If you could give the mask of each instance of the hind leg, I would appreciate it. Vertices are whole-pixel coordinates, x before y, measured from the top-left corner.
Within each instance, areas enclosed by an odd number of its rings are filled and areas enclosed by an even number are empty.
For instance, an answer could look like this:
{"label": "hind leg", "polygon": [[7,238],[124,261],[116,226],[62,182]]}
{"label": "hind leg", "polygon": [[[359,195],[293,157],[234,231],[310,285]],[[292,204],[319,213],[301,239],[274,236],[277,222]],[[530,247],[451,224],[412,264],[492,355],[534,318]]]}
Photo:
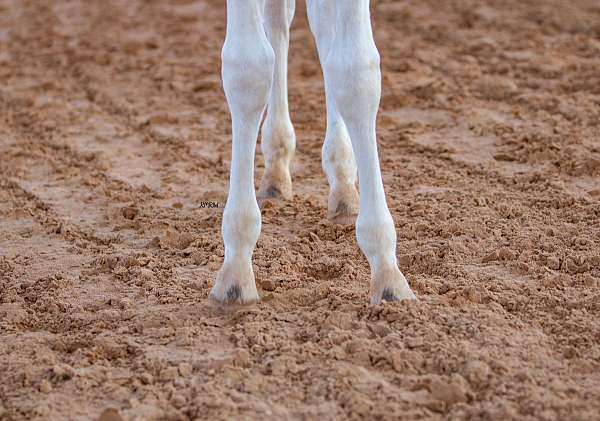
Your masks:
{"label": "hind leg", "polygon": [[[330,85],[326,83],[325,85],[327,116],[327,126],[324,144],[322,150],[322,165],[330,186],[328,205],[328,213],[329,219],[336,223],[351,224],[355,222],[359,204],[358,192],[356,188],[357,174],[357,166],[346,126],[339,112],[333,99]],[[335,16],[336,10],[334,1],[328,0],[307,0],[307,8],[310,26],[316,42],[317,48],[325,79],[329,78],[325,64],[335,37]]]}
{"label": "hind leg", "polygon": [[359,212],[356,224],[356,233],[359,246],[367,258],[371,269],[371,303],[376,304],[382,301],[399,301],[405,299],[416,299],[398,265],[396,254],[396,233],[393,220],[387,205],[381,174],[376,141],[376,118],[381,92],[381,77],[378,52],[373,39],[369,11],[369,0],[336,0],[336,35],[329,55],[326,60],[326,80],[337,109],[346,124],[358,165],[360,197]]}
{"label": "hind leg", "polygon": [[274,62],[274,53],[266,37],[262,24],[262,6],[260,0],[228,0],[227,5],[228,20],[226,37],[222,52],[222,74],[223,84],[232,119],[232,159],[230,175],[229,193],[223,216],[222,233],[225,249],[224,263],[218,274],[209,298],[214,301],[225,304],[254,302],[258,299],[251,259],[261,228],[261,218],[254,188],[254,156],[260,121],[265,109],[272,82]]}
{"label": "hind leg", "polygon": [[262,128],[261,148],[265,161],[265,171],[262,178],[258,194],[259,202],[269,199],[292,199],[292,185],[290,167],[295,150],[296,140],[289,113],[287,83],[289,36],[289,30],[295,11],[295,0],[266,0],[264,12],[264,24],[267,37],[275,53],[275,65],[272,89],[268,101],[267,115]]}

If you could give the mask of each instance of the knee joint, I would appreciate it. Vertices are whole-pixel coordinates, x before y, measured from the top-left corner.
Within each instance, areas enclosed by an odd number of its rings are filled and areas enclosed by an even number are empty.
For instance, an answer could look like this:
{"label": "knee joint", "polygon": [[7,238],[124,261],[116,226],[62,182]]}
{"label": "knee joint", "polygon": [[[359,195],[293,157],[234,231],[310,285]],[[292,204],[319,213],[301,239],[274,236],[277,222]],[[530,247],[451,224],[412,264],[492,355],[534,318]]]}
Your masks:
{"label": "knee joint", "polygon": [[356,104],[377,106],[381,91],[381,83],[380,60],[377,50],[374,48],[360,54],[352,54],[349,50],[330,53],[326,66],[332,85],[332,93],[338,107],[342,112],[346,111],[357,110]]}
{"label": "knee joint", "polygon": [[222,53],[222,76],[225,93],[231,107],[239,108],[244,111],[262,111],[266,103],[272,84],[275,58],[273,50],[266,40],[248,45],[246,41],[234,46],[226,40]]}

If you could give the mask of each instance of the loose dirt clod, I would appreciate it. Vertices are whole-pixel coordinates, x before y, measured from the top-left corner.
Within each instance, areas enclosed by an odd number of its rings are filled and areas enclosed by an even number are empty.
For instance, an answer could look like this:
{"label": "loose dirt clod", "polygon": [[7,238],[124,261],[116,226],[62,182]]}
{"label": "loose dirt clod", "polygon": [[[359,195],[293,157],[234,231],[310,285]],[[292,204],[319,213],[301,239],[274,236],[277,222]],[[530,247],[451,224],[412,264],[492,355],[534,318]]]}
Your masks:
{"label": "loose dirt clod", "polygon": [[117,409],[111,408],[107,408],[109,409],[104,410],[98,419],[98,421],[124,421],[123,417],[122,417]]}
{"label": "loose dirt clod", "polygon": [[126,207],[122,209],[122,213],[125,218],[131,220],[132,220],[136,217],[138,213],[138,209],[134,207]]}

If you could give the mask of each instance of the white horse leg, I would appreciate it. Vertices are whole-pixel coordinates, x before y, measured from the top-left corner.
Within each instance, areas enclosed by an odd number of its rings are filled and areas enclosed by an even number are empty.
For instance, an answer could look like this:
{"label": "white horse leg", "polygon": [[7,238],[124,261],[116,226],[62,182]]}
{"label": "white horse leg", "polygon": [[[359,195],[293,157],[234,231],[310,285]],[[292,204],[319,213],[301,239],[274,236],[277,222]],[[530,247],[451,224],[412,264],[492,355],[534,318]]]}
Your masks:
{"label": "white horse leg", "polygon": [[222,303],[249,303],[258,299],[251,259],[261,228],[261,217],[255,194],[253,173],[255,150],[260,121],[265,109],[273,78],[274,54],[265,34],[262,20],[263,2],[259,0],[227,0],[228,17],[226,37],[222,52],[222,74],[223,84],[232,119],[232,157],[230,177],[229,194],[223,216],[222,232],[225,248],[224,262],[210,294],[210,299]]}
{"label": "white horse leg", "polygon": [[336,9],[335,38],[325,64],[326,81],[337,109],[346,124],[358,165],[359,186],[360,194],[359,212],[356,224],[356,233],[359,246],[367,258],[371,269],[371,303],[376,304],[382,300],[393,301],[416,299],[405,278],[398,268],[396,253],[396,233],[392,217],[387,206],[380,169],[376,137],[376,119],[381,93],[381,78],[379,54],[374,42],[369,11],[369,0],[336,0]]}
{"label": "white horse leg", "polygon": [[265,171],[262,178],[258,194],[259,202],[269,198],[280,199],[292,199],[292,184],[290,170],[290,165],[294,154],[296,143],[295,135],[289,114],[287,77],[288,65],[289,30],[295,11],[295,0],[266,0],[264,12],[265,16],[265,29],[267,37],[275,53],[275,68],[272,88],[268,103],[267,116],[262,128],[261,148],[265,161]]}
{"label": "white horse leg", "polygon": [[[347,129],[341,117],[331,96],[331,87],[326,82],[325,86],[327,113],[327,127],[322,152],[322,165],[330,186],[328,206],[328,215],[333,222],[345,224],[355,223],[359,200],[356,187],[357,175],[357,167]],[[335,37],[335,28],[336,12],[334,0],[307,0],[307,8],[310,26],[315,39],[319,56],[325,79],[328,79],[327,70],[325,63]]]}

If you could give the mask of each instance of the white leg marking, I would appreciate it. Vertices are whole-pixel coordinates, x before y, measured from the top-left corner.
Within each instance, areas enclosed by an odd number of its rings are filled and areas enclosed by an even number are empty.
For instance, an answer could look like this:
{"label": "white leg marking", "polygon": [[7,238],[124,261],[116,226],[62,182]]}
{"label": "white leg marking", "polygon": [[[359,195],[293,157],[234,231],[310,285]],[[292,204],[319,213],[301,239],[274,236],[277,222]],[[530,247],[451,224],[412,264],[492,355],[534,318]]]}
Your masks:
{"label": "white leg marking", "polygon": [[360,199],[356,231],[359,246],[367,258],[371,268],[371,303],[376,304],[382,300],[397,301],[404,299],[416,299],[398,265],[396,255],[396,233],[393,220],[387,205],[381,176],[376,139],[376,119],[381,93],[381,78],[379,54],[374,42],[369,11],[369,0],[336,0],[336,10],[335,37],[325,65],[329,90],[337,108],[346,125],[358,164]]}
{"label": "white leg marking", "polygon": [[335,30],[336,10],[334,1],[328,0],[307,0],[307,8],[310,26],[316,41],[319,57],[324,72],[327,113],[327,127],[322,152],[322,165],[329,182],[330,188],[328,207],[329,218],[335,223],[350,224],[355,223],[358,210],[358,192],[356,188],[357,174],[357,166],[346,126],[337,109],[335,102],[332,97],[331,86],[327,81],[331,76],[327,71],[325,64],[335,38]]}
{"label": "white leg marking", "polygon": [[287,77],[288,67],[289,30],[295,11],[295,0],[266,0],[265,9],[265,29],[267,37],[272,46],[275,53],[275,68],[272,88],[268,103],[267,116],[262,128],[261,148],[265,161],[265,171],[262,178],[258,194],[259,202],[269,198],[282,199],[292,199],[292,184],[290,170],[290,165],[294,154],[296,142],[294,130],[289,114]]}
{"label": "white leg marking", "polygon": [[253,175],[255,150],[260,121],[265,109],[272,82],[275,57],[273,50],[268,41],[262,23],[263,0],[227,0],[228,17],[226,37],[222,52],[222,74],[223,84],[232,119],[232,159],[230,177],[229,195],[223,215],[222,232],[225,248],[224,262],[210,294],[210,299],[220,303],[249,303],[258,299],[251,259],[255,245],[260,233],[261,223],[260,211],[256,200]]}

